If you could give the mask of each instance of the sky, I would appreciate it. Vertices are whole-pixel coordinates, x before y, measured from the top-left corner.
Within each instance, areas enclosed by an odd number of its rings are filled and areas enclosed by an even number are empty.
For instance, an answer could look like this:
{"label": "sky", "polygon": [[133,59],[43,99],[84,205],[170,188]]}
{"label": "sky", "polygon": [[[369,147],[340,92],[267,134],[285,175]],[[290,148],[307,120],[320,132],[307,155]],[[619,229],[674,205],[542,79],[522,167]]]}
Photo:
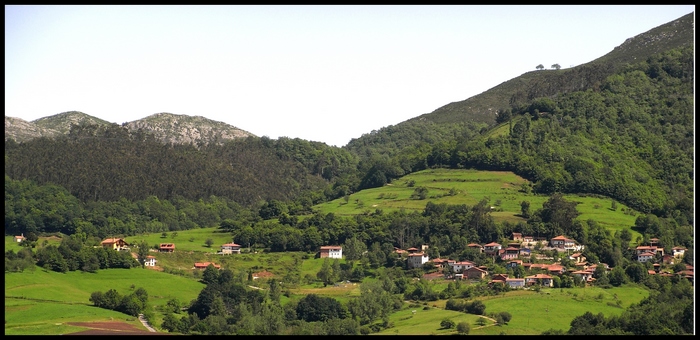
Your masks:
{"label": "sky", "polygon": [[30,121],[68,111],[78,111],[118,124],[141,119],[160,112],[202,117],[226,123],[258,136],[298,138],[340,147],[362,135],[431,112],[449,103],[465,100],[543,65],[548,70],[555,64],[567,68],[585,64],[607,54],[626,40],[695,11],[695,5],[272,5],[5,5],[5,115]]}

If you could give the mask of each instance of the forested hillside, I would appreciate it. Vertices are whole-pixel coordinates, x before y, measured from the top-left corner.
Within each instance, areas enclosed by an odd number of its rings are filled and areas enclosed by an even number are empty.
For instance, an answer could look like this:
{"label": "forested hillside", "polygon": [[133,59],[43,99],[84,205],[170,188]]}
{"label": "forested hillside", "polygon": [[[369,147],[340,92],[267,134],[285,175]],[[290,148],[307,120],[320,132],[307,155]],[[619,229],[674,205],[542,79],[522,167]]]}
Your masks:
{"label": "forested hillside", "polygon": [[[652,56],[646,60],[629,66],[603,80],[599,89],[563,93],[553,97],[543,97],[500,111],[498,122],[508,124],[508,134],[487,134],[474,138],[453,138],[421,147],[406,148],[392,158],[375,156],[364,175],[360,187],[376,187],[387,183],[405,173],[428,167],[469,168],[512,171],[534,182],[534,192],[546,194],[557,192],[597,194],[615,198],[643,212],[676,217],[679,224],[693,223],[693,193],[694,47],[683,47]],[[370,137],[380,139],[383,134]]]}
{"label": "forested hillside", "polygon": [[69,136],[54,139],[40,138],[18,144],[11,140],[5,144],[5,174],[14,179],[29,179],[41,184],[51,183],[62,186],[82,201],[115,201],[120,199],[139,200],[153,195],[168,200],[177,197],[194,200],[211,196],[227,197],[246,207],[268,199],[287,200],[294,199],[303,192],[324,190],[329,179],[355,167],[355,156],[344,150],[330,147],[325,144],[285,138],[274,140],[267,138],[249,137],[230,141],[223,145],[211,145],[198,148],[191,145],[177,144],[164,145],[145,133],[131,133],[125,128],[114,124],[102,126],[75,125]]}
{"label": "forested hillside", "polygon": [[[484,92],[464,100],[447,104],[433,111],[394,125],[377,130],[350,141],[348,148],[361,154],[370,154],[374,152],[381,154],[394,154],[400,149],[386,150],[386,145],[400,144],[404,147],[417,145],[423,142],[433,143],[452,140],[452,134],[443,134],[439,131],[452,125],[468,122],[486,125],[490,127],[497,123],[498,113],[514,106],[525,105],[536,98],[545,97],[552,97],[558,94],[591,89],[597,91],[606,78],[631,64],[643,61],[655,54],[681,47],[694,47],[695,32],[693,12],[678,19],[628,39],[609,53],[588,63],[567,69],[531,71],[504,82]],[[415,130],[422,131],[421,135],[432,137],[413,140],[403,140],[406,134],[403,130]],[[483,125],[479,125],[475,131],[483,130]]]}

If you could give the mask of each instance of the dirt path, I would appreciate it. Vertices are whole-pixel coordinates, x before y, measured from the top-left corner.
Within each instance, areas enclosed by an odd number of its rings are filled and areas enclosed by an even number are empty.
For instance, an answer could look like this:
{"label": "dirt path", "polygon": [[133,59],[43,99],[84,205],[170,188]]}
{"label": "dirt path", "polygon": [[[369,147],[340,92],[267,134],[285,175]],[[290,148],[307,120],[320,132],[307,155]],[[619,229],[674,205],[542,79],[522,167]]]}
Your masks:
{"label": "dirt path", "polygon": [[139,317],[139,321],[150,331],[148,332],[157,332],[157,330],[152,327],[144,317],[143,314],[139,314],[138,319]]}

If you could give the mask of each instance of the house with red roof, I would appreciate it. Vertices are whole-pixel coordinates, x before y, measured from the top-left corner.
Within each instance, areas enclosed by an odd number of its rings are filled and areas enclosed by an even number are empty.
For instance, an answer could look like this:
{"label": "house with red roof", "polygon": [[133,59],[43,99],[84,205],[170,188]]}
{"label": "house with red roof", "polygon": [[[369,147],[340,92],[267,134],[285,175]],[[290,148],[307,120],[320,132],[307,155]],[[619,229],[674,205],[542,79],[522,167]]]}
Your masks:
{"label": "house with red roof", "polygon": [[555,237],[550,240],[550,245],[555,248],[563,249],[568,250],[574,250],[576,249],[576,245],[574,240],[566,237],[562,235]]}
{"label": "house with red roof", "polygon": [[204,262],[200,263],[194,263],[194,269],[206,269],[210,264],[214,266],[214,268],[219,269],[221,269],[221,266],[216,264],[212,262]]}
{"label": "house with red roof", "polygon": [[230,254],[240,254],[241,252],[241,246],[237,244],[233,243],[226,243],[228,244],[223,244],[221,247],[220,253],[225,255]]}
{"label": "house with red roof", "polygon": [[468,261],[459,261],[461,262],[457,262],[449,263],[450,267],[451,266],[454,273],[462,273],[463,271],[476,266],[475,263]]}
{"label": "house with red roof", "polygon": [[175,245],[172,243],[161,243],[159,246],[159,251],[162,252],[174,252],[175,248]]}
{"label": "house with red roof", "polygon": [[501,249],[502,247],[502,245],[495,242],[492,242],[485,245],[484,246],[484,253],[491,255],[497,255]]}
{"label": "house with red roof", "polygon": [[638,262],[642,262],[643,263],[649,261],[653,261],[654,257],[655,257],[654,253],[649,252],[645,252],[637,255]]}
{"label": "house with red roof", "polygon": [[553,285],[553,280],[552,276],[545,274],[538,274],[534,275],[525,277],[525,284],[528,286],[539,284],[543,286],[552,287]]}
{"label": "house with red roof", "polygon": [[581,271],[577,271],[571,272],[572,275],[578,277],[583,281],[585,282],[589,282],[593,280],[590,279],[593,279],[593,272],[589,271],[579,270]]}
{"label": "house with red roof", "polygon": [[500,258],[504,261],[505,261],[518,258],[520,253],[519,248],[511,247],[507,247],[509,248],[505,248],[504,252],[500,254]]}
{"label": "house with red roof", "polygon": [[23,232],[21,235],[15,236],[14,237],[14,241],[18,243],[24,241],[26,239],[23,235]]}
{"label": "house with red roof", "polygon": [[119,251],[124,250],[128,250],[129,248],[129,244],[122,239],[120,238],[109,238],[102,241],[101,244],[102,247],[111,249]]}
{"label": "house with red roof", "polygon": [[505,282],[511,289],[515,289],[524,288],[525,286],[525,279],[523,278],[506,278]]}
{"label": "house with red roof", "polygon": [[463,271],[463,277],[465,277],[469,279],[474,279],[481,280],[485,278],[488,274],[489,273],[485,270],[481,269],[477,267],[471,267]]}

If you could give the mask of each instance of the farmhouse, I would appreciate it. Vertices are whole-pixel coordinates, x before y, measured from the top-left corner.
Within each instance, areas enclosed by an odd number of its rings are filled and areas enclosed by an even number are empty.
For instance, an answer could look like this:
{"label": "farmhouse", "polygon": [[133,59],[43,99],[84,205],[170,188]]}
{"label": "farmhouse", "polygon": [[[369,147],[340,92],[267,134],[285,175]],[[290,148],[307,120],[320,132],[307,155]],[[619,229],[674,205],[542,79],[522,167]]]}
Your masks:
{"label": "farmhouse", "polygon": [[144,263],[144,266],[151,266],[151,267],[155,266],[156,262],[157,262],[155,257],[151,255],[148,255]]}
{"label": "farmhouse", "polygon": [[463,271],[463,277],[465,277],[471,279],[476,279],[480,280],[487,276],[488,275],[488,271],[475,267],[471,267]]}
{"label": "farmhouse", "polygon": [[589,271],[575,271],[571,273],[571,274],[577,277],[586,282],[590,282],[594,280],[593,276],[593,272]]}
{"label": "farmhouse", "polygon": [[421,252],[419,253],[413,253],[409,254],[407,260],[407,264],[408,268],[418,268],[422,267],[423,264],[429,261],[429,258],[427,254]]}
{"label": "farmhouse", "polygon": [[553,281],[552,276],[544,274],[538,274],[534,275],[525,277],[525,284],[529,286],[537,284],[541,284],[543,286],[552,287],[553,285]]}
{"label": "farmhouse", "polygon": [[455,262],[454,260],[444,259],[436,258],[438,259],[434,259],[430,260],[437,268],[444,268],[449,265],[450,262]]}
{"label": "farmhouse", "polygon": [[234,254],[232,253],[240,254],[241,252],[241,246],[237,244],[233,243],[222,244],[220,253],[225,255],[228,254]]}
{"label": "farmhouse", "polygon": [[107,248],[113,249],[119,251],[124,250],[128,250],[129,246],[123,239],[119,238],[109,238],[102,241],[101,244],[102,247]]}
{"label": "farmhouse", "polygon": [[491,283],[502,282],[506,282],[504,281],[508,278],[508,274],[494,274],[492,277]]}
{"label": "farmhouse", "polygon": [[159,246],[159,251],[162,252],[174,252],[175,248],[175,245],[172,243],[161,243]]}
{"label": "farmhouse", "polygon": [[505,281],[506,284],[510,286],[510,288],[516,289],[519,288],[524,288],[525,286],[525,279],[521,278],[506,278]]}
{"label": "farmhouse", "polygon": [[342,247],[340,246],[321,246],[320,249],[320,258],[326,258],[341,259],[342,257]]}
{"label": "farmhouse", "polygon": [[683,247],[677,246],[678,247],[673,247],[672,250],[673,257],[677,258],[681,258],[684,256],[686,249],[687,248]]}
{"label": "farmhouse", "polygon": [[653,260],[654,258],[654,253],[648,252],[637,254],[638,262],[642,262],[642,263]]}
{"label": "farmhouse", "polygon": [[560,265],[556,264],[550,264],[546,268],[550,274],[560,275],[566,272],[566,268]]}
{"label": "farmhouse", "polygon": [[505,250],[501,255],[501,259],[504,261],[518,258],[519,254],[519,248],[511,247],[509,247],[505,249]]}
{"label": "farmhouse", "polygon": [[512,239],[513,241],[517,241],[521,242],[523,241],[523,237],[522,233],[518,233],[514,232],[512,234]]}
{"label": "farmhouse", "polygon": [[502,245],[495,242],[494,242],[484,245],[484,253],[491,255],[497,255],[502,247]]}
{"label": "farmhouse", "polygon": [[451,266],[454,273],[461,273],[466,270],[470,268],[475,266],[475,263],[468,261],[460,261],[462,262],[457,262],[449,263],[450,267]]}
{"label": "farmhouse", "polygon": [[550,242],[551,246],[555,248],[570,250],[574,250],[575,248],[575,241],[571,239],[569,239],[562,235],[561,235],[551,239]]}
{"label": "farmhouse", "polygon": [[25,239],[22,232],[22,234],[18,236],[14,236],[14,241],[19,243],[20,242],[24,241]]}
{"label": "farmhouse", "polygon": [[665,249],[654,246],[640,246],[636,247],[635,252],[638,256],[639,255],[643,253],[654,253],[652,254],[659,253],[662,257],[664,254],[664,250]]}
{"label": "farmhouse", "polygon": [[216,264],[212,262],[203,262],[201,263],[194,263],[194,269],[206,269],[210,264],[214,266],[217,269],[221,269],[221,266]]}

